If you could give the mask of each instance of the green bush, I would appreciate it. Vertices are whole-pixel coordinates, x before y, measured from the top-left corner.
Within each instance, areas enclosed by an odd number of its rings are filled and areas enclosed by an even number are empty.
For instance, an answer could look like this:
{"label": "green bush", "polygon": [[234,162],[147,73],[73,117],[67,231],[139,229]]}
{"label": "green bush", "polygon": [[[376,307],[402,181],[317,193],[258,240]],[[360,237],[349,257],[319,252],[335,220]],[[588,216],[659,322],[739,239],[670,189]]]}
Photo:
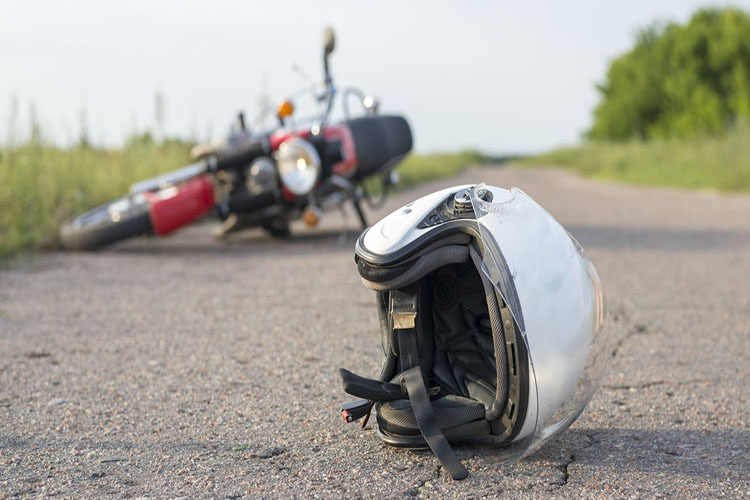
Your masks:
{"label": "green bush", "polygon": [[601,99],[595,111],[594,124],[587,134],[592,139],[618,140],[692,136],[702,134],[715,134],[730,128],[743,118],[750,117],[750,15],[736,8],[698,10],[687,25],[669,24],[651,27],[641,31],[632,50],[614,60],[609,67],[605,81],[599,88]]}

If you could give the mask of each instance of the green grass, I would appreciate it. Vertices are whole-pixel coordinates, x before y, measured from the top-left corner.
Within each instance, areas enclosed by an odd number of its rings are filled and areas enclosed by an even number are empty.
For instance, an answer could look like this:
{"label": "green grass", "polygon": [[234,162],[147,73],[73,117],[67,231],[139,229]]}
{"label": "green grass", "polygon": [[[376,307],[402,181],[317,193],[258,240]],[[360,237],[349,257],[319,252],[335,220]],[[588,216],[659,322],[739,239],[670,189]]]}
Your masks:
{"label": "green grass", "polygon": [[[126,193],[131,183],[189,164],[189,145],[178,141],[159,146],[147,141],[118,150],[107,150],[87,148],[63,149],[38,145],[29,145],[0,151],[0,257],[7,256],[24,249],[54,247],[57,243],[57,232],[61,223],[68,218],[109,200],[119,197]],[[399,188],[408,187],[426,180],[455,175],[465,167],[485,160],[481,154],[474,152],[463,152],[454,154],[411,155],[398,168],[401,178]]]}
{"label": "green grass", "polygon": [[463,151],[456,153],[441,153],[425,155],[411,154],[397,169],[400,178],[398,188],[404,189],[428,180],[451,177],[459,173],[469,166],[480,164],[487,161],[486,157],[477,151]]}
{"label": "green grass", "polygon": [[[406,189],[426,181],[455,176],[468,167],[485,163],[496,163],[496,161],[476,151],[471,150],[459,151],[461,152],[451,153],[411,154],[400,164],[396,168],[399,178],[398,184],[394,187],[395,191]],[[381,191],[380,179],[376,177],[368,180],[365,184],[369,193],[377,196]]]}
{"label": "green grass", "polygon": [[539,166],[562,166],[592,177],[636,184],[648,184],[686,188],[715,189],[723,191],[750,191],[750,125],[742,125],[720,136],[707,136],[688,139],[666,139],[646,141],[608,142],[594,142],[575,147],[560,149],[522,160],[521,164]]}
{"label": "green grass", "polygon": [[24,248],[39,248],[56,244],[57,229],[63,221],[71,216],[126,193],[131,183],[177,168],[189,162],[189,148],[181,143],[169,143],[162,146],[145,145],[128,147],[122,150],[105,150],[86,148],[64,149],[35,145],[28,145],[13,149],[4,149],[0,154],[0,256],[6,256]]}

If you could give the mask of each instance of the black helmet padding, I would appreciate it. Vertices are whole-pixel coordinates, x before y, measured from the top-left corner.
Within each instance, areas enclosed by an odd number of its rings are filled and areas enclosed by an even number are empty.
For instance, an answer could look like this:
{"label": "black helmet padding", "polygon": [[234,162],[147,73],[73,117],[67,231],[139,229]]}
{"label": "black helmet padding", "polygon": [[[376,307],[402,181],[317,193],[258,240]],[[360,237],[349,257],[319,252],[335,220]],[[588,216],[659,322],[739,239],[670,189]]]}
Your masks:
{"label": "black helmet padding", "polygon": [[[355,387],[353,373],[341,370],[345,391],[374,403],[380,438],[392,445],[406,447],[430,447],[455,479],[465,478],[466,472],[447,442],[504,442],[508,437],[507,429],[497,421],[505,405],[508,392],[508,362],[499,302],[493,286],[481,271],[481,258],[470,235],[456,234],[431,244],[408,259],[387,267],[374,265],[358,257],[357,264],[364,284],[376,292],[385,361],[379,379],[387,384],[388,394],[370,391],[366,394]],[[413,323],[400,324],[404,310]],[[400,388],[401,398],[396,397]]]}

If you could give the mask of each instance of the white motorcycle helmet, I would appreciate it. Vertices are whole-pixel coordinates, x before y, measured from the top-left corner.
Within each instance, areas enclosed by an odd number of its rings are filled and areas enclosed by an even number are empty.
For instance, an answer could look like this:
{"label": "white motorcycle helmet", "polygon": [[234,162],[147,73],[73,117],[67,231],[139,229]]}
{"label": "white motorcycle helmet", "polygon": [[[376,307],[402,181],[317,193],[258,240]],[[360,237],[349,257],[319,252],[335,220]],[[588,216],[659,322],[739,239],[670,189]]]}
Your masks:
{"label": "white motorcycle helmet", "polygon": [[361,234],[356,245],[356,260],[364,285],[376,291],[382,343],[385,360],[377,381],[340,369],[345,392],[364,399],[343,406],[343,416],[349,422],[368,415],[374,405],[378,424],[378,436],[390,446],[432,449],[447,471],[457,480],[468,475],[449,443],[487,443],[500,446],[501,459],[514,460],[535,451],[546,441],[572,424],[592,397],[607,358],[607,338],[603,329],[605,302],[598,274],[583,249],[555,219],[520,189],[464,185],[438,191],[398,209]]}

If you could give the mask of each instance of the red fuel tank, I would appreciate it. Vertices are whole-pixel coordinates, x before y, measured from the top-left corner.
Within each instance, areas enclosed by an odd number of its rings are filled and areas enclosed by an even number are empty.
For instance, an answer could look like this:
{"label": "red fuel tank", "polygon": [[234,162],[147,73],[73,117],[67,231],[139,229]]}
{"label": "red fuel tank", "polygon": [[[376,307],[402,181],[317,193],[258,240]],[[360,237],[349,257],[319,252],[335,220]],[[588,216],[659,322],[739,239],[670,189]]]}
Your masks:
{"label": "red fuel tank", "polygon": [[207,176],[202,176],[154,193],[149,193],[145,195],[151,204],[150,217],[154,233],[158,235],[165,235],[188,223],[192,222],[208,212],[214,207],[214,188]]}

